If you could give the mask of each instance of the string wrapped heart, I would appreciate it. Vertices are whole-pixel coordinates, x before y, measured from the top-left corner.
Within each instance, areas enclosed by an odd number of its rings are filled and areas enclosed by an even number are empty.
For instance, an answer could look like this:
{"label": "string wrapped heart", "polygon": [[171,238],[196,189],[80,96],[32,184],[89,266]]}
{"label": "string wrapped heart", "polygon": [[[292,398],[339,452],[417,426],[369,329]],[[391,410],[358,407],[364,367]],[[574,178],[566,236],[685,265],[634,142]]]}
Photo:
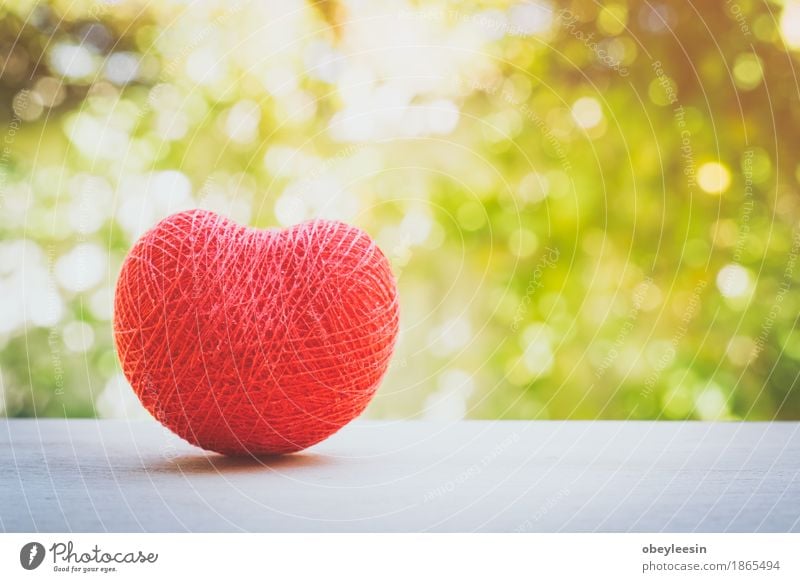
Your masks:
{"label": "string wrapped heart", "polygon": [[297,451],[318,443],[358,416],[370,401],[388,367],[398,332],[398,295],[389,262],[373,240],[360,229],[337,221],[315,220],[284,229],[260,230],[241,226],[210,211],[193,210],[171,215],[142,236],[132,247],[123,264],[117,283],[114,306],[114,338],[123,371],[145,408],[165,426],[196,446],[226,454],[279,454]]}

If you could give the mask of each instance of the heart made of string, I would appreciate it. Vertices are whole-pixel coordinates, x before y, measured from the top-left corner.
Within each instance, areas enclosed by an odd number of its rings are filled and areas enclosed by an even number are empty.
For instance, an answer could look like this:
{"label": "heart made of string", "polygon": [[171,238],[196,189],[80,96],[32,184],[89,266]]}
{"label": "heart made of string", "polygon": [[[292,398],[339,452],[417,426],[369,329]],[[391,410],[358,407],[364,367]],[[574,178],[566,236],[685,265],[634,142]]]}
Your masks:
{"label": "heart made of string", "polygon": [[396,285],[388,261],[372,239],[359,229],[337,221],[316,220],[279,230],[260,230],[241,226],[210,211],[194,210],[171,215],[145,234],[133,246],[123,264],[117,284],[114,307],[114,338],[123,371],[145,408],[164,425],[189,442],[206,449],[227,454],[281,454],[305,449],[331,435],[363,411],[375,392],[389,364],[398,331],[398,303]]}

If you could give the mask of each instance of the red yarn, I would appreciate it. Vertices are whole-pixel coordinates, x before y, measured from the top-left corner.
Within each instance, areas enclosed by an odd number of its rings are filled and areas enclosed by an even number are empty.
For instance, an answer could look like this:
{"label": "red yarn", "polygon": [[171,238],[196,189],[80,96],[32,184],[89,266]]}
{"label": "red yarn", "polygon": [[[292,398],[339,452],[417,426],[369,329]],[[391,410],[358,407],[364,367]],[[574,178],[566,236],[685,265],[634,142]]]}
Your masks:
{"label": "red yarn", "polygon": [[260,230],[243,227],[209,211],[192,210],[165,218],[137,241],[125,259],[117,284],[114,311],[114,337],[124,373],[144,406],[164,425],[192,444],[225,454],[279,454],[302,450],[328,437],[365,410],[387,368],[398,332],[398,305],[396,286],[388,261],[366,232],[339,222],[316,220],[281,230]]}

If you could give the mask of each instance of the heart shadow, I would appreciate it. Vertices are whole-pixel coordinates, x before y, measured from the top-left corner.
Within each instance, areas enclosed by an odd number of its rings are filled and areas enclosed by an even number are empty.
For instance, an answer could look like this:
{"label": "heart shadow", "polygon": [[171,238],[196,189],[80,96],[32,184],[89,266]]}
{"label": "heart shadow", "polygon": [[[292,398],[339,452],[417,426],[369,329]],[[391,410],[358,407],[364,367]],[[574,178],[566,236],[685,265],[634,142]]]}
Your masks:
{"label": "heart shadow", "polygon": [[215,454],[196,454],[180,455],[147,467],[148,472],[184,474],[190,476],[213,474],[229,474],[254,473],[262,471],[287,470],[294,470],[319,467],[331,464],[332,460],[327,456],[311,453],[297,453],[288,455],[268,456],[227,456]]}

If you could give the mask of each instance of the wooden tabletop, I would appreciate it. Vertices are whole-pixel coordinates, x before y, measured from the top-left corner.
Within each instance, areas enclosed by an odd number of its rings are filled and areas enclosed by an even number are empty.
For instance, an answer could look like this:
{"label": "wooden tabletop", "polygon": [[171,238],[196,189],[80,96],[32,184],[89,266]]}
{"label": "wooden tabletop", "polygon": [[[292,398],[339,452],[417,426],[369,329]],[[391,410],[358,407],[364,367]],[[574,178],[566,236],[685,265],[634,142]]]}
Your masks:
{"label": "wooden tabletop", "polygon": [[225,458],[188,445],[152,421],[68,420],[10,420],[0,422],[0,532],[268,531],[335,532],[354,531],[520,531],[777,532],[800,531],[800,423],[564,422],[470,421],[443,424],[418,421],[354,422],[332,438],[305,452],[276,459]]}

